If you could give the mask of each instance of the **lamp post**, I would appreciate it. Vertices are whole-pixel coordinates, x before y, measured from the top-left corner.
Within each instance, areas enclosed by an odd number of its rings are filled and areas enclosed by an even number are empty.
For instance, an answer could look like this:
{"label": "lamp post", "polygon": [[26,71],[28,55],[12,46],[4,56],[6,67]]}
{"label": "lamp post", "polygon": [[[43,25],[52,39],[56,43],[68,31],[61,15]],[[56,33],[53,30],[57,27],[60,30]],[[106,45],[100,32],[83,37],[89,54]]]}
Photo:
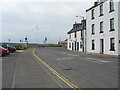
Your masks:
{"label": "lamp post", "polygon": [[36,26],[37,34],[37,47],[38,45],[38,26]]}
{"label": "lamp post", "polygon": [[86,44],[85,45],[86,41],[84,37],[84,35],[85,33],[85,38],[86,36],[86,32],[84,33],[85,27],[85,23],[84,19],[85,21],[84,16],[75,16],[77,17],[81,17],[82,19],[82,23],[81,21],[82,25],[82,31],[81,29],[82,37],[81,36],[82,43],[82,50],[83,52],[86,51],[84,44],[85,46]]}

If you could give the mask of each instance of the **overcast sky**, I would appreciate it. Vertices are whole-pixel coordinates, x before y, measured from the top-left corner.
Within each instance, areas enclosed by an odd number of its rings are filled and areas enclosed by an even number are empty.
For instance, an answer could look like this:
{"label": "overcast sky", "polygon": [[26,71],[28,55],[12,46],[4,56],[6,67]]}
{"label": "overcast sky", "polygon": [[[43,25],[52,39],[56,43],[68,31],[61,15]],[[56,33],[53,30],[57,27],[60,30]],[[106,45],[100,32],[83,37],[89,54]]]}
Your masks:
{"label": "overcast sky", "polygon": [[[2,40],[5,42],[9,40],[7,39],[11,39],[11,42],[18,42],[21,40],[25,41],[24,40],[24,38],[27,37],[29,42],[35,43],[37,40],[37,31],[36,26],[38,26],[38,39],[39,43],[43,43],[44,38],[47,37],[48,39],[48,43],[57,43],[60,39],[61,41],[67,39],[67,32],[71,29],[74,22],[81,22],[79,21],[83,19],[79,17],[74,17],[77,15],[86,17],[85,16],[85,10],[91,7],[92,4],[93,6],[93,0],[52,0],[43,0],[45,1],[39,0],[4,0],[4,2],[2,2],[2,23],[0,21],[0,24],[2,24],[2,30],[1,28],[0,34],[2,31]],[[1,17],[1,13],[0,11],[0,15]]]}

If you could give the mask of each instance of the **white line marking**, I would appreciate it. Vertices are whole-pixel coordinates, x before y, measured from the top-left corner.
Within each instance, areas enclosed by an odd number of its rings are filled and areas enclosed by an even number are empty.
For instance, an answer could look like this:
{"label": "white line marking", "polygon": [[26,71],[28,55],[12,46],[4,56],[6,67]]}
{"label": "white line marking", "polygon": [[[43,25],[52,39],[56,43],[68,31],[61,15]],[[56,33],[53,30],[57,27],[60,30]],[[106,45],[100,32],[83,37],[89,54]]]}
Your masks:
{"label": "white line marking", "polygon": [[94,62],[103,63],[110,63],[110,61],[106,61],[94,58],[85,58]]}
{"label": "white line marking", "polygon": [[16,77],[17,68],[18,62],[20,58],[20,54],[19,57],[17,59],[15,68],[13,80],[12,89],[14,88]]}
{"label": "white line marking", "polygon": [[75,56],[76,57],[80,55],[68,54],[68,56]]}
{"label": "white line marking", "polygon": [[75,58],[72,57],[68,57],[64,58],[57,58],[56,60],[62,61],[63,60],[70,60]]}
{"label": "white line marking", "polygon": [[16,50],[16,52],[21,52],[19,53],[26,51],[24,50]]}

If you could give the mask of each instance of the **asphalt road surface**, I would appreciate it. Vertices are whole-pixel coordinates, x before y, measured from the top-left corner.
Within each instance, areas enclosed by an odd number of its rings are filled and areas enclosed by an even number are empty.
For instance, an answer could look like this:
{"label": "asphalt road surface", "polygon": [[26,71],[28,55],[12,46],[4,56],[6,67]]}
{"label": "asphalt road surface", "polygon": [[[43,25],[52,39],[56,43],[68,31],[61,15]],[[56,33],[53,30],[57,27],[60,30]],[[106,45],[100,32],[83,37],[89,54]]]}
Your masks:
{"label": "asphalt road surface", "polygon": [[[39,47],[41,48],[36,48],[33,50],[33,48],[30,48],[22,52],[17,53],[7,56],[3,57],[2,64],[2,87],[5,88],[70,88],[70,85],[68,85],[69,82],[72,83],[71,86],[72,88],[72,84],[80,88],[118,88],[118,59],[110,56],[101,55],[93,54],[89,54],[80,52],[68,51],[64,48],[52,47],[54,48],[48,47],[49,48],[43,47],[45,48]],[[58,74],[55,73],[60,73],[60,77]],[[33,52],[34,50],[35,55],[34,56]],[[45,61],[42,63],[40,62]],[[45,64],[43,63],[46,62]],[[53,69],[50,68],[52,67]]]}

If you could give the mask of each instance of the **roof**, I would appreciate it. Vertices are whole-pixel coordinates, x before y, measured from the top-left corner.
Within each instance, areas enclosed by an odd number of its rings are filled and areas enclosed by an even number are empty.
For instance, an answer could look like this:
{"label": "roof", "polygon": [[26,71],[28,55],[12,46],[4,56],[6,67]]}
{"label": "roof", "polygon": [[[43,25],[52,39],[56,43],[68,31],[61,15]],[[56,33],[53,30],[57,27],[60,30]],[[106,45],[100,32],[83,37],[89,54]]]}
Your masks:
{"label": "roof", "polygon": [[[101,2],[97,2],[99,3],[95,5],[86,10],[86,12],[87,12],[92,9],[98,6],[107,1],[109,0],[104,0]],[[94,3],[96,3],[95,1]]]}
{"label": "roof", "polygon": [[74,27],[66,34],[69,34],[75,32],[82,30],[82,28],[83,28],[81,23],[76,23],[73,25],[79,25],[79,27],[78,28],[74,28]]}

